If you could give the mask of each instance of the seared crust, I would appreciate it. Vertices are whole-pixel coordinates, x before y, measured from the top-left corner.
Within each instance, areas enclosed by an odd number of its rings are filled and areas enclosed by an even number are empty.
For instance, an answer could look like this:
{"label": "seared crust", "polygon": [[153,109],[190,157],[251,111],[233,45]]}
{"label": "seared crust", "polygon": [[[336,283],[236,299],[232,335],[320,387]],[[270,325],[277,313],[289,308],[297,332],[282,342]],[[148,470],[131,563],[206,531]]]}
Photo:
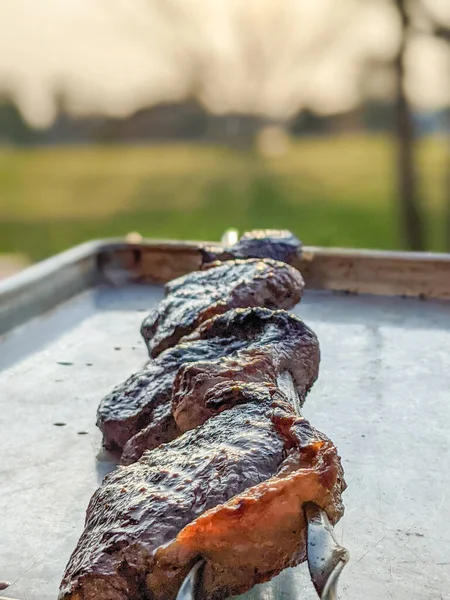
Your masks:
{"label": "seared crust", "polygon": [[[288,372],[292,375],[300,405],[304,402],[306,396],[318,376],[320,357],[319,343],[315,334],[301,319],[283,310],[273,311],[263,308],[237,309],[226,313],[204,323],[192,334],[181,341],[192,343],[196,340],[222,339],[231,348],[236,335],[248,342],[237,350],[224,356],[183,365],[179,370],[174,381],[172,400],[172,408],[175,421],[182,432],[196,427],[215,414],[234,405],[235,400],[230,393],[230,381],[237,385],[242,382],[269,383],[276,385],[278,377],[284,372]],[[242,397],[242,392],[238,386],[237,395]]]}
{"label": "seared crust", "polygon": [[300,301],[304,285],[302,277],[298,271],[289,265],[269,259],[262,260],[250,259],[231,261],[209,265],[201,271],[196,271],[171,282],[166,287],[166,297],[159,305],[142,323],[141,333],[148,346],[150,356],[155,357],[164,350],[178,343],[182,337],[188,335],[203,322],[215,316],[234,308],[259,307],[290,309]]}
{"label": "seared crust", "polygon": [[[144,320],[141,331],[153,360],[104,399],[98,409],[98,422],[108,446],[123,449],[122,462],[129,464],[108,475],[93,496],[87,511],[85,528],[66,569],[60,590],[59,600],[173,600],[185,576],[200,557],[205,561],[202,592],[204,600],[221,600],[243,592],[306,559],[306,525],[303,507],[309,501],[321,506],[334,524],[343,514],[341,495],[346,486],[335,445],[296,413],[318,375],[320,353],[316,335],[298,318],[280,309],[293,307],[300,300],[304,286],[301,274],[288,264],[298,259],[301,243],[288,232],[263,231],[246,234],[236,245],[213,255],[203,250],[204,268],[169,283],[159,308]],[[286,397],[277,387],[278,382],[291,397]],[[209,262],[217,257],[228,262]]]}
{"label": "seared crust", "polygon": [[[103,433],[105,446],[115,449],[125,448],[123,463],[128,464],[139,458],[144,451],[170,441],[182,432],[202,422],[209,416],[226,408],[224,399],[215,385],[233,376],[237,381],[265,381],[275,383],[277,375],[284,370],[291,372],[302,400],[316,379],[319,365],[319,346],[315,334],[297,317],[283,310],[275,311],[257,308],[231,310],[204,323],[191,335],[182,339],[176,347],[168,349],[147,364],[146,368],[132,376],[103,399],[98,409],[97,424]],[[171,409],[172,397],[175,417],[175,423]]]}
{"label": "seared crust", "polygon": [[230,247],[222,248],[219,250],[206,247],[201,249],[203,262],[207,263],[219,260],[221,261],[233,259],[260,258],[271,258],[275,260],[291,264],[300,257],[302,246],[301,242],[289,231],[284,230],[254,230],[244,233],[236,244]]}

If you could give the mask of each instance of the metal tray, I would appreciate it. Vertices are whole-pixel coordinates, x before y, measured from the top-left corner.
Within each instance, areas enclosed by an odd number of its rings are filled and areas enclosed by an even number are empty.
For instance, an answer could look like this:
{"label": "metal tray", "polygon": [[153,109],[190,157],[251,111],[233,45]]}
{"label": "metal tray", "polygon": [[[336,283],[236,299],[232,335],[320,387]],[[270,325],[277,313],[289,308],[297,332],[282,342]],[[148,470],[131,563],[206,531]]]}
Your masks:
{"label": "metal tray", "polygon": [[[299,264],[310,288],[295,312],[317,331],[322,350],[321,374],[306,403],[305,415],[335,441],[341,453],[349,487],[345,494],[346,514],[337,528],[339,538],[350,551],[352,557],[341,578],[340,596],[345,599],[450,599],[450,526],[446,508],[450,501],[450,301],[450,256],[333,250],[306,248]],[[163,297],[162,282],[199,267],[199,243],[158,243],[132,244],[116,241],[88,243],[33,267],[0,284],[0,578],[13,582],[0,596],[29,600],[54,600],[65,565],[81,531],[87,502],[107,471],[114,467],[100,453],[100,436],[94,424],[97,403],[104,394],[145,362],[146,353],[138,331],[143,315]],[[304,564],[247,593],[246,598],[278,598],[312,600],[316,598]]]}

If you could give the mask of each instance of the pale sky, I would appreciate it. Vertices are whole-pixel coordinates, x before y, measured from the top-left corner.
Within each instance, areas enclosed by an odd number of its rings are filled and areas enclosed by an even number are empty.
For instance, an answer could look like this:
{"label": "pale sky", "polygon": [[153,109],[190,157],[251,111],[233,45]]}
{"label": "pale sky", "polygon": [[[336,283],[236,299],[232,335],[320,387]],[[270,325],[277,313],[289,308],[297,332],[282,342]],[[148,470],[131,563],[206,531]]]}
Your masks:
{"label": "pale sky", "polygon": [[[354,107],[362,97],[361,76],[366,61],[388,61],[397,48],[399,26],[397,15],[388,0],[0,0],[0,91],[12,94],[26,118],[34,125],[45,126],[55,118],[55,93],[63,92],[69,109],[76,113],[129,114],[144,106],[194,95],[211,110],[217,112],[241,111],[285,118],[305,106],[326,114]],[[444,43],[430,40],[424,36],[412,42],[408,56],[408,88],[411,98],[421,108],[440,108],[450,101],[450,51]],[[450,24],[450,0],[426,0],[429,10]],[[371,81],[370,93],[378,97],[389,93],[390,79],[382,72]]]}

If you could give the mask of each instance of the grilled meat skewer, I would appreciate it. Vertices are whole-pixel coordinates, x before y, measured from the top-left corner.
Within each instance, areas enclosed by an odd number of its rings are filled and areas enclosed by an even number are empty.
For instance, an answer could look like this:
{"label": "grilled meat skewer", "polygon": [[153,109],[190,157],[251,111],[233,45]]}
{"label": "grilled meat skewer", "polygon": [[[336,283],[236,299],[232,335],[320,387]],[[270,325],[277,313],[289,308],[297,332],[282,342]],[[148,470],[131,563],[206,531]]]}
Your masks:
{"label": "grilled meat skewer", "polygon": [[62,582],[60,600],[137,600],[145,596],[156,600],[173,600],[185,575],[200,556],[206,560],[203,582],[205,598],[218,600],[249,589],[255,584],[269,579],[286,567],[298,564],[306,557],[306,530],[302,505],[311,500],[324,509],[333,524],[342,514],[341,493],[345,486],[338,456],[332,443],[311,427],[307,421],[295,415],[292,406],[275,386],[268,384],[240,384],[230,381],[228,389],[221,392],[230,408],[169,443],[146,453],[137,463],[119,469],[107,476],[89,504],[85,529],[71,558]]}
{"label": "grilled meat skewer", "polygon": [[[203,250],[204,261],[219,258],[228,262],[210,264],[167,285],[165,301],[144,322],[141,330],[153,358],[145,369],[114,390],[99,406],[98,421],[107,443],[123,448],[122,461],[132,463],[108,475],[88,506],[85,529],[67,567],[60,590],[60,600],[174,600],[184,578],[199,560],[203,562],[202,600],[220,600],[244,591],[307,558],[305,503],[312,503],[326,512],[332,524],[343,514],[341,494],[345,487],[340,460],[333,444],[296,413],[318,374],[319,350],[316,335],[298,319],[284,311],[269,308],[292,308],[301,297],[303,286],[301,275],[286,263],[298,257],[299,241],[282,231],[277,244],[267,245],[267,234],[252,234],[215,256]],[[268,252],[285,263],[264,258]],[[256,256],[247,260],[233,260],[237,256]]]}

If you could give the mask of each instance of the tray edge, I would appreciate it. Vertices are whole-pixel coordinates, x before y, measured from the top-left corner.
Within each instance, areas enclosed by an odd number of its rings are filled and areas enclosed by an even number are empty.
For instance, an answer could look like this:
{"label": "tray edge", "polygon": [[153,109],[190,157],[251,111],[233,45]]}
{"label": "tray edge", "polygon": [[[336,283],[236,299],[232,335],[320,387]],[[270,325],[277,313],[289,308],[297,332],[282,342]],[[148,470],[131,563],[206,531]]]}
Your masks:
{"label": "tray edge", "polygon": [[[163,283],[200,267],[201,261],[201,248],[205,246],[218,246],[213,242],[158,240],[145,240],[139,243],[130,243],[125,240],[112,238],[87,242],[34,265],[0,283],[0,335],[36,316],[42,314],[75,295],[99,284],[122,285],[133,282],[146,282]],[[312,247],[305,247],[294,264],[302,273],[309,289],[328,290],[359,294],[389,295],[439,299],[450,299],[450,254],[421,253]]]}

